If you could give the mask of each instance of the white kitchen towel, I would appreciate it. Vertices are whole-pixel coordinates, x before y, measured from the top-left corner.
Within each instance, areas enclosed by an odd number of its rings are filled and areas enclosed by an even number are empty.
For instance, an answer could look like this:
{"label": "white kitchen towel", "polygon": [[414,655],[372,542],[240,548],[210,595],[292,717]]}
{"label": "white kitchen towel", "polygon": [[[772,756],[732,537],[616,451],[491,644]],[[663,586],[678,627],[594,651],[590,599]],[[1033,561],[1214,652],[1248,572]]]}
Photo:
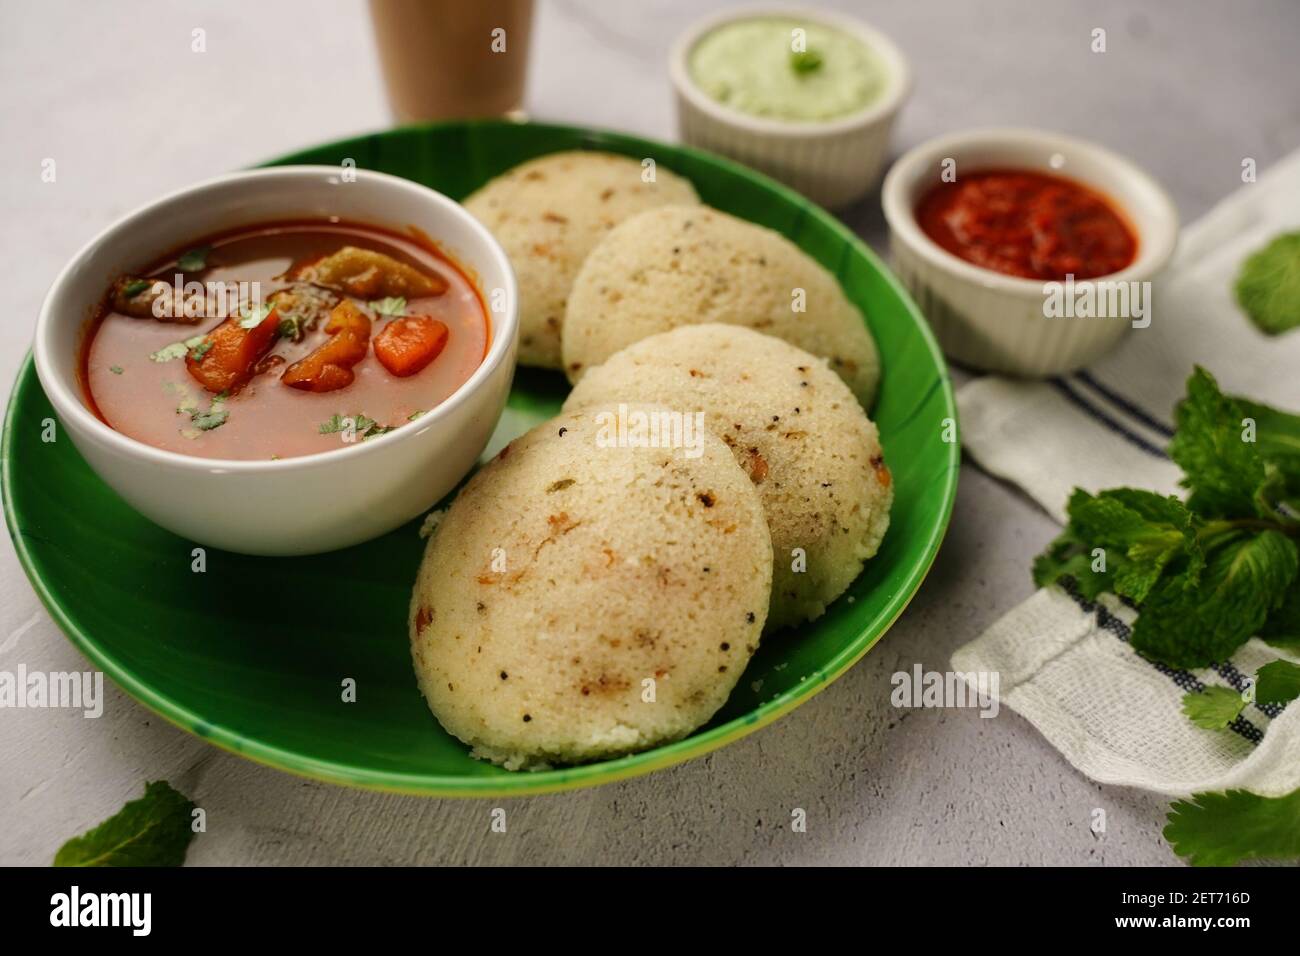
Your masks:
{"label": "white kitchen towel", "polygon": [[[1206,366],[1224,389],[1291,410],[1300,408],[1300,330],[1270,338],[1257,331],[1234,302],[1232,287],[1242,260],[1282,231],[1300,229],[1300,152],[1296,152],[1244,186],[1183,232],[1177,256],[1153,293],[1151,326],[1132,330],[1118,348],[1089,370],[1034,384],[989,376],[970,382],[958,392],[963,446],[980,467],[1021,487],[1060,522],[1072,488],[1139,487],[1177,494],[1180,472],[1163,451],[1172,433],[1172,411],[1195,364]],[[1182,695],[1212,684],[1241,690],[1262,664],[1280,657],[1300,662],[1255,639],[1220,667],[1189,672],[1154,664],[1137,655],[1127,643],[1134,612],[1106,597],[1095,603],[1055,587],[1037,593],[952,656],[957,672],[999,672],[1001,701],[1027,718],[1080,770],[1096,780],[1174,794],[1238,787],[1273,796],[1300,788],[1300,703],[1284,709],[1251,704],[1228,731],[1196,728],[1181,711]]]}

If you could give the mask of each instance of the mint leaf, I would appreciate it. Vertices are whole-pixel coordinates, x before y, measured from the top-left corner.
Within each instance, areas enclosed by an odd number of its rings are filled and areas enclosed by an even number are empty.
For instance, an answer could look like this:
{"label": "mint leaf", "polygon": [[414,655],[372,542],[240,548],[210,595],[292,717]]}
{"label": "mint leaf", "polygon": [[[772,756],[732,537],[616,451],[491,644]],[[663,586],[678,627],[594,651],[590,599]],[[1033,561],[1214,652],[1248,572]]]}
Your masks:
{"label": "mint leaf", "polygon": [[1278,235],[1267,245],[1250,256],[1244,261],[1235,284],[1235,292],[1238,303],[1257,327],[1266,334],[1276,335],[1300,325],[1300,232]]}
{"label": "mint leaf", "polygon": [[1231,790],[1224,793],[1200,793],[1172,805],[1163,834],[1175,852],[1197,866],[1230,866],[1246,859],[1265,859],[1286,860],[1300,857],[1300,790],[1276,798],[1264,797],[1241,790]]}
{"label": "mint leaf", "polygon": [[1243,440],[1245,410],[1233,399],[1221,393],[1213,377],[1198,365],[1187,383],[1187,396],[1175,409],[1176,433],[1169,447],[1169,454],[1186,474],[1181,483],[1191,491],[1186,505],[1193,511],[1206,517],[1241,517],[1256,514],[1255,495],[1265,480],[1265,469],[1257,445]]}
{"label": "mint leaf", "polygon": [[206,245],[188,251],[179,257],[177,261],[177,267],[184,272],[202,271],[206,266],[206,261],[212,246]]}
{"label": "mint leaf", "polygon": [[1113,580],[1112,565],[1108,563],[1106,571],[1093,571],[1094,561],[1085,546],[1068,530],[1055,540],[1046,552],[1036,558],[1033,567],[1033,580],[1038,587],[1046,587],[1066,579],[1073,580],[1083,598],[1093,600],[1101,593],[1113,590]]}
{"label": "mint leaf", "polygon": [[1261,667],[1256,675],[1255,698],[1259,704],[1287,704],[1300,697],[1300,666],[1283,660],[1277,660]]}
{"label": "mint leaf", "polygon": [[1264,623],[1257,632],[1257,636],[1271,644],[1292,650],[1300,655],[1300,588],[1291,588],[1282,602],[1275,608],[1270,611]]}
{"label": "mint leaf", "polygon": [[56,854],[52,865],[59,867],[157,867],[182,865],[189,844],[193,837],[192,816],[195,805],[163,780],[146,783],[144,796],[129,802],[116,814],[89,831],[66,842]]}
{"label": "mint leaf", "polygon": [[1094,496],[1077,488],[1068,505],[1069,524],[1066,530],[1034,564],[1034,577],[1041,587],[1067,576],[1073,578],[1085,597],[1091,599],[1103,591],[1113,591],[1141,603],[1170,566],[1175,563],[1186,584],[1195,585],[1204,561],[1197,539],[1198,522],[1177,498],[1124,488],[1104,491]]}
{"label": "mint leaf", "polygon": [[1264,459],[1280,463],[1286,471],[1300,470],[1300,416],[1282,411],[1261,403],[1239,397],[1233,398],[1245,415],[1256,422],[1256,442],[1259,453]]}
{"label": "mint leaf", "polygon": [[1198,727],[1213,730],[1225,729],[1241,714],[1247,703],[1240,693],[1230,688],[1218,686],[1210,686],[1199,692],[1192,692],[1185,695],[1182,700],[1182,711]]}
{"label": "mint leaf", "polygon": [[1203,667],[1226,659],[1262,626],[1268,613],[1281,604],[1300,570],[1300,557],[1295,543],[1278,531],[1268,530],[1253,534],[1234,532],[1220,539],[1208,558],[1198,586],[1190,586],[1183,576],[1164,577],[1152,590],[1133,627],[1132,646],[1146,657],[1180,668]]}
{"label": "mint leaf", "polygon": [[1079,536],[1092,546],[1106,549],[1108,561],[1121,553],[1124,558],[1113,570],[1113,591],[1137,602],[1144,600],[1174,558],[1187,557],[1190,583],[1195,583],[1203,563],[1191,514],[1178,499],[1149,492],[1122,488],[1105,491],[1094,497],[1078,491],[1071,499],[1070,516]]}

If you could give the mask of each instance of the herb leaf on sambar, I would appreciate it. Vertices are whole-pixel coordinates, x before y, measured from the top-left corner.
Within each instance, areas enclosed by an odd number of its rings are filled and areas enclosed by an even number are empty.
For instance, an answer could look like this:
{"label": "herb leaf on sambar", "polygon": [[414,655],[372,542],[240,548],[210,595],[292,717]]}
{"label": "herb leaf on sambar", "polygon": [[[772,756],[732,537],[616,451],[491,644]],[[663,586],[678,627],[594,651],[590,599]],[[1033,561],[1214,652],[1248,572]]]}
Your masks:
{"label": "herb leaf on sambar", "polygon": [[203,270],[206,266],[208,256],[211,251],[211,246],[205,245],[188,251],[179,257],[177,261],[178,268],[184,272],[194,272]]}

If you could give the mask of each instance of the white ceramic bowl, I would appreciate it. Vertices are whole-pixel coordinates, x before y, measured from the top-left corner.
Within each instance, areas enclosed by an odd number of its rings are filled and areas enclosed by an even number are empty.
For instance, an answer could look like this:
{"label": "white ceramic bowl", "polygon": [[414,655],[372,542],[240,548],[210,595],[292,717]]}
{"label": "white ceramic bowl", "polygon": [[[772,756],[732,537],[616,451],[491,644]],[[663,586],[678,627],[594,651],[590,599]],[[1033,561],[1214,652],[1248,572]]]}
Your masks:
{"label": "white ceramic bowl", "polygon": [[[425,186],[381,173],[320,166],[298,166],[234,173],[175,192],[130,213],[93,238],[59,274],[46,298],[37,323],[33,354],[39,379],[69,437],[96,473],[138,511],[166,529],[199,544],[256,555],[298,555],[342,548],[380,535],[419,515],[452,489],[471,467],[489,439],[509,393],[515,362],[517,324],[515,276],[506,254],[492,236],[458,204]],[[414,225],[443,245],[487,293],[502,288],[503,311],[491,313],[491,344],[484,362],[456,392],[416,421],[383,436],[316,455],[275,460],[221,460],[192,457],[152,447],[112,430],[85,406],[78,378],[78,351],[90,315],[114,279],[200,237],[257,223],[332,217],[404,231]]]}
{"label": "white ceramic bowl", "polygon": [[[875,185],[885,160],[894,119],[911,89],[911,70],[902,52],[889,38],[854,18],[826,10],[787,5],[758,5],[734,8],[698,21],[677,39],[670,54],[669,69],[676,93],[680,138],[688,144],[728,156],[776,178],[824,206],[840,207],[861,198]],[[886,85],[877,98],[861,111],[834,120],[799,122],[757,117],[719,103],[695,84],[689,70],[689,55],[700,38],[725,23],[767,16],[803,19],[857,36],[879,59],[887,72]]]}
{"label": "white ceramic bowl", "polygon": [[1031,170],[1065,176],[1088,186],[1111,199],[1138,235],[1137,257],[1127,268],[1093,281],[1150,282],[1168,263],[1177,242],[1178,216],[1172,200],[1152,177],[1120,155],[1091,143],[1052,132],[1024,129],[997,128],[972,130],[928,141],[903,155],[889,171],[882,187],[882,206],[889,225],[892,265],[927,317],[946,354],[957,362],[982,370],[1027,377],[1051,376],[1085,366],[1113,347],[1137,319],[1122,316],[1109,318],[1047,317],[1044,312],[1045,293],[1043,281],[1003,275],[966,262],[933,242],[917,224],[915,209],[923,194],[940,182],[941,164],[948,158],[956,161],[956,175],[991,168]]}

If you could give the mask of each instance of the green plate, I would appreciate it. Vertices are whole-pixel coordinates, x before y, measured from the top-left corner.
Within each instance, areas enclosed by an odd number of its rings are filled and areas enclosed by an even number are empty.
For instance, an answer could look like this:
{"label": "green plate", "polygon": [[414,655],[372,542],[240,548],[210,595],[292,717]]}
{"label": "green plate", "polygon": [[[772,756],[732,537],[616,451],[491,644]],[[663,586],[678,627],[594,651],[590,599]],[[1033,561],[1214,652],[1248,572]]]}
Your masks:
{"label": "green plate", "polygon": [[[621,759],[534,773],[511,773],[470,758],[467,748],[441,730],[416,688],[408,651],[406,608],[423,547],[415,523],[349,550],[308,558],[255,558],[209,550],[205,574],[191,571],[191,544],[140,517],[95,476],[68,440],[42,442],[42,420],[54,416],[29,359],[17,377],[2,436],[5,516],[18,554],[41,600],[73,642],[129,694],[180,727],[231,751],[284,770],[336,783],[433,795],[505,795],[543,792],[614,781],[678,763],[740,738],[806,701],[860,658],[897,618],[917,589],[936,555],[954,503],[959,445],[943,440],[943,419],[956,417],[951,385],[938,347],[916,307],[876,256],[833,217],[791,191],[741,166],[701,152],[625,135],[558,126],[487,121],[410,127],[309,149],[271,163],[342,163],[397,174],[459,198],[522,160],[563,149],[594,149],[650,158],[693,181],[705,203],[783,233],[838,276],[848,295],[865,311],[883,358],[883,384],[874,414],[897,488],[891,525],[881,551],[846,594],[815,624],[766,639],[727,704],[708,725],[682,741]],[[557,411],[568,388],[559,374],[521,369],[490,451]],[[356,702],[341,702],[341,681],[356,680]]]}

